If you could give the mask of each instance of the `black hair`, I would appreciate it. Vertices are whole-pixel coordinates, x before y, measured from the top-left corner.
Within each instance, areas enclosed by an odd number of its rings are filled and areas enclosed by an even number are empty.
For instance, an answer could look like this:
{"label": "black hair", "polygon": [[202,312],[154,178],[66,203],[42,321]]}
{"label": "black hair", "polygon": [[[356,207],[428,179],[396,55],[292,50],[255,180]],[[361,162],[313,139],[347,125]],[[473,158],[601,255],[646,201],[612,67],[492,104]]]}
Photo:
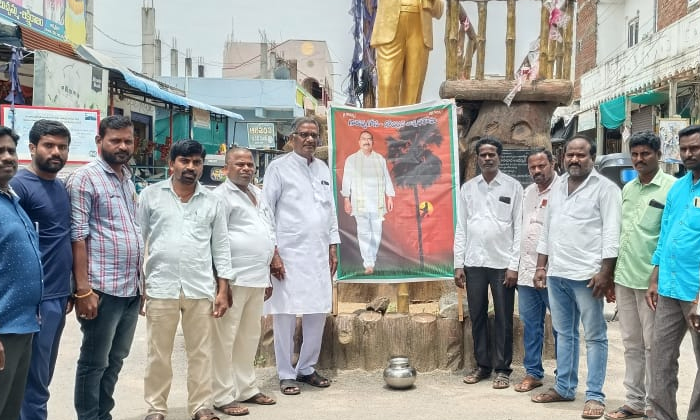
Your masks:
{"label": "black hair", "polygon": [[170,160],[171,162],[175,161],[177,157],[189,157],[193,155],[200,155],[203,160],[206,155],[206,151],[202,145],[202,144],[195,140],[189,139],[183,139],[185,140],[180,140],[173,144],[170,150]]}
{"label": "black hair", "polygon": [[17,146],[19,139],[19,135],[12,129],[8,127],[0,125],[0,137],[9,136],[13,141],[15,145],[16,146]]}
{"label": "black hair", "polygon": [[372,141],[374,141],[373,134],[368,130],[365,130],[361,131],[358,137],[358,138],[362,136],[362,134],[366,134],[365,133],[369,134],[372,139]]}
{"label": "black hair", "polygon": [[661,142],[659,137],[653,132],[649,130],[645,130],[634,133],[630,138],[629,143],[629,149],[638,146],[647,146],[655,152],[660,151],[661,146]]}
{"label": "black hair", "polygon": [[491,136],[487,136],[479,138],[475,145],[475,151],[478,156],[480,147],[484,145],[490,145],[496,147],[497,151],[497,155],[500,157],[502,153],[503,147],[501,140],[495,137]]}
{"label": "black hair", "polygon": [[133,127],[133,123],[129,117],[120,115],[113,115],[105,118],[101,120],[99,127],[99,133],[98,133],[101,138],[105,136],[108,129],[117,130],[129,127]]}
{"label": "black hair", "polygon": [[230,156],[237,152],[245,152],[249,153],[252,158],[252,152],[248,148],[237,146],[232,146],[232,147],[228,149],[225,155],[225,164],[229,163]]}
{"label": "black hair", "polygon": [[37,145],[42,137],[48,135],[67,138],[69,145],[71,141],[70,131],[64,124],[58,121],[44,119],[40,119],[35,122],[29,132],[29,140],[31,144]]}
{"label": "black hair", "polygon": [[569,144],[569,143],[575,140],[580,139],[584,140],[588,143],[590,147],[589,154],[592,157],[596,155],[597,150],[597,146],[595,142],[591,138],[584,134],[580,133],[576,133],[576,134],[565,142],[564,149],[565,154]]}
{"label": "black hair", "polygon": [[678,138],[682,137],[691,136],[695,134],[700,133],[700,125],[691,125],[681,129],[678,133]]}
{"label": "black hair", "polygon": [[539,154],[545,154],[545,155],[550,163],[554,163],[554,161],[553,154],[547,149],[543,147],[535,147],[537,148],[530,149],[526,156],[526,163],[528,162],[530,157]]}

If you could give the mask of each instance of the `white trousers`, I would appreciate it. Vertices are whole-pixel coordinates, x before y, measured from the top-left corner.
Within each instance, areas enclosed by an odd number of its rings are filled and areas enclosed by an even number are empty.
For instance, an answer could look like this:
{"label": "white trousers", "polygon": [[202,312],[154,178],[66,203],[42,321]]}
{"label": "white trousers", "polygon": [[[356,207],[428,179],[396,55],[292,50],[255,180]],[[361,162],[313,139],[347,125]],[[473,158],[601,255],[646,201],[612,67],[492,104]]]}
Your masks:
{"label": "white trousers", "polygon": [[275,354],[279,380],[294,379],[299,375],[308,375],[314,372],[314,366],[317,362],[320,354],[322,338],[327,314],[323,313],[302,314],[302,343],[298,360],[295,368],[292,363],[292,358],[294,351],[294,336],[296,325],[296,314],[273,314],[273,327]]}
{"label": "white trousers", "polygon": [[363,266],[366,268],[375,266],[377,254],[381,240],[382,232],[382,219],[377,213],[371,214],[364,213],[355,215],[357,227],[357,235],[360,252],[363,262]]}
{"label": "white trousers", "polygon": [[212,382],[213,402],[215,407],[220,407],[235,401],[245,401],[260,392],[256,384],[254,361],[258,346],[261,332],[261,321],[264,293],[264,288],[232,286],[233,304],[222,317],[213,321],[212,348]]}

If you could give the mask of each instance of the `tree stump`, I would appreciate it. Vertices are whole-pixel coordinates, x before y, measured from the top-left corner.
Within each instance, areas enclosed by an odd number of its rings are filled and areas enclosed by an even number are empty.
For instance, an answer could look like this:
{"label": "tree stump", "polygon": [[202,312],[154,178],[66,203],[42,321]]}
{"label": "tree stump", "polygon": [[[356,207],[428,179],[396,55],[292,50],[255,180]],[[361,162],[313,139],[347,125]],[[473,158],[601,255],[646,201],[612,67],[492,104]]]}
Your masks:
{"label": "tree stump", "polygon": [[423,372],[433,370],[438,366],[437,359],[438,352],[435,347],[438,342],[437,323],[437,316],[430,314],[416,314],[411,317],[410,331],[408,336],[410,339],[410,351],[408,355],[412,361],[412,365],[419,371]]}

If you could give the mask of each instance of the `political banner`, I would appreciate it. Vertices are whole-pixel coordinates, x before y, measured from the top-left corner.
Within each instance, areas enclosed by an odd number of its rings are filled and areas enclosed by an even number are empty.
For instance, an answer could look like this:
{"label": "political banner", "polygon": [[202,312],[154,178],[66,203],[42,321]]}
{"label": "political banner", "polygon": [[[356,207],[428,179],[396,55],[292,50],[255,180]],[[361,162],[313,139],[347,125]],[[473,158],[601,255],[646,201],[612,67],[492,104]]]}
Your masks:
{"label": "political banner", "polygon": [[340,106],[331,106],[329,112],[329,164],[333,177],[339,227],[341,239],[337,280],[341,282],[370,283],[442,280],[453,277],[453,246],[459,184],[456,109],[453,101],[443,100],[407,106],[378,109],[362,109]]}

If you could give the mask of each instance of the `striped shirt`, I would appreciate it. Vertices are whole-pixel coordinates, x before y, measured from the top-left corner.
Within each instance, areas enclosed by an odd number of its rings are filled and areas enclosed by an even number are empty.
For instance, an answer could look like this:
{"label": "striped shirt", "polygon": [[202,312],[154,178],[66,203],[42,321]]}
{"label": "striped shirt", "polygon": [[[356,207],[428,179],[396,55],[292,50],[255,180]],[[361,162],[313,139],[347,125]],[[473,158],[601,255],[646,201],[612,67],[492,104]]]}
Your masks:
{"label": "striped shirt", "polygon": [[122,166],[122,180],[103,159],[98,159],[74,171],[68,180],[67,185],[71,201],[71,242],[86,240],[88,260],[88,279],[91,287],[106,294],[119,297],[137,296],[139,288],[139,276],[143,255],[143,244],[136,218],[137,194],[128,169]]}

